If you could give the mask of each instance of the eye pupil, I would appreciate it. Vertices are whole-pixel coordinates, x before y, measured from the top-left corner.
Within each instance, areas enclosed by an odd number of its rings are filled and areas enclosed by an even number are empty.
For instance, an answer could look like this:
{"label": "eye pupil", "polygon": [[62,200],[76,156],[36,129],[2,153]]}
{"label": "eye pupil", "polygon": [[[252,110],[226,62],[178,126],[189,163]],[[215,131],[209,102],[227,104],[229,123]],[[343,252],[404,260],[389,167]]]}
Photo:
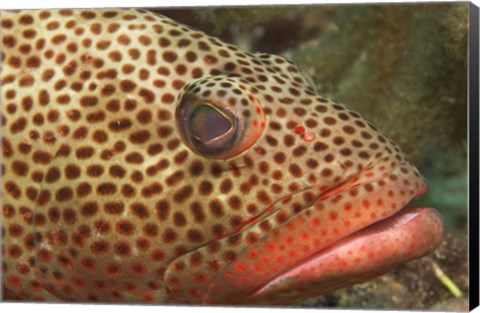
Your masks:
{"label": "eye pupil", "polygon": [[190,118],[191,132],[199,141],[203,143],[207,143],[214,139],[218,138],[228,132],[232,127],[232,123],[219,111],[215,108],[209,105],[202,104],[196,107],[195,109],[191,114]]}

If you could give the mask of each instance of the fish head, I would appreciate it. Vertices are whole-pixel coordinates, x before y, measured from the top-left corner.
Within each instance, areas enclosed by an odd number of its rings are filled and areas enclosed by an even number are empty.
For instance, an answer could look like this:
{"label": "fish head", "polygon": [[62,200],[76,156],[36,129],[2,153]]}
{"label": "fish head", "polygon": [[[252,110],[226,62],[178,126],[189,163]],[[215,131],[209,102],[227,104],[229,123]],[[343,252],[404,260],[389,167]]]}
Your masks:
{"label": "fish head", "polygon": [[[425,255],[439,245],[443,230],[441,217],[435,210],[426,208],[407,208],[409,201],[427,193],[427,182],[395,143],[359,114],[342,104],[316,94],[310,82],[292,62],[277,56],[262,54],[251,60],[262,64],[267,70],[253,82],[239,72],[199,79],[187,85],[177,100],[176,127],[183,143],[206,162],[213,162],[218,165],[223,176],[229,176],[233,183],[223,194],[223,182],[214,183],[220,192],[214,198],[225,211],[222,232],[208,243],[173,261],[165,277],[175,282],[206,275],[200,284],[170,285],[176,295],[193,293],[206,303],[227,303],[286,304],[374,278],[407,261]],[[178,273],[176,263],[185,264],[195,255],[201,255],[204,265]]]}

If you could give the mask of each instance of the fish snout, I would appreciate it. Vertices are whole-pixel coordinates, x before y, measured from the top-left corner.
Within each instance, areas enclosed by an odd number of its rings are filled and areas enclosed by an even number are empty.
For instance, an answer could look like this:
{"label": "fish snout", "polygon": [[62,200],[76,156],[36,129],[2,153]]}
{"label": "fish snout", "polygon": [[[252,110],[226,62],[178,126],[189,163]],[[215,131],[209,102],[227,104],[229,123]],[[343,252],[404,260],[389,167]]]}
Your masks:
{"label": "fish snout", "polygon": [[321,293],[364,281],[375,277],[405,262],[427,254],[440,244],[443,231],[443,222],[434,209],[405,209],[410,200],[425,193],[427,189],[426,181],[410,163],[404,162],[394,166],[390,171],[375,171],[375,166],[385,165],[380,163],[359,173],[348,181],[326,192],[311,206],[303,210],[259,241],[245,249],[244,253],[223,270],[228,279],[220,279],[212,282],[206,301],[212,303],[235,303],[235,299],[241,297],[243,302],[260,303],[284,303],[301,300]]}

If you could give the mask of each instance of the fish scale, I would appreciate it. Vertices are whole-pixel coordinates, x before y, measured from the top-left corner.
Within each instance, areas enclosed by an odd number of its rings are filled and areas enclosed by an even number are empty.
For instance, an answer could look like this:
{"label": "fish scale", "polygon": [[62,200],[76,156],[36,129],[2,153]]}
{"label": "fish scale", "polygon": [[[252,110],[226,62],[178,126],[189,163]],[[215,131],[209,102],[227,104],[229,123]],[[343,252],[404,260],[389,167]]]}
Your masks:
{"label": "fish scale", "polygon": [[[398,215],[415,216],[387,233],[378,231],[375,241],[385,243],[382,254],[367,253],[355,243],[369,236],[355,236],[356,232],[398,213],[411,199],[425,192],[427,183],[398,147],[358,114],[343,105],[316,94],[313,87],[292,62],[276,55],[243,52],[234,46],[147,10],[75,10],[1,11],[2,45],[1,97],[2,103],[2,260],[4,294],[9,298],[40,301],[195,303],[237,303],[278,304],[292,302],[369,279],[398,264],[426,254],[439,244],[442,231],[441,219],[431,208]],[[348,249],[363,265],[340,268],[328,259],[322,264],[324,251]],[[408,235],[423,228],[423,240]],[[311,266],[310,258],[321,264]]]}

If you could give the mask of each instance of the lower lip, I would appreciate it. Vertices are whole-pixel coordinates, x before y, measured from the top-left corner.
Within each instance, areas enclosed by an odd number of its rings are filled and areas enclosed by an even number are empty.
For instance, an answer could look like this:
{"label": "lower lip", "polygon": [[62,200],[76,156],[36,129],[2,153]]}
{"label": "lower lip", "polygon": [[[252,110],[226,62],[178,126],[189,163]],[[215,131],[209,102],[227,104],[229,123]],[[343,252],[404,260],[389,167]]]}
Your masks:
{"label": "lower lip", "polygon": [[[372,279],[404,262],[420,257],[430,252],[440,244],[443,232],[443,219],[436,210],[428,208],[411,208],[407,207],[386,219],[378,222],[350,235],[309,257],[280,275],[258,290],[251,296],[251,300],[263,298],[271,294],[288,302],[288,298],[292,289],[301,286],[305,287],[303,299],[333,290],[330,281],[345,279],[345,286],[360,282],[354,280],[358,277]],[[343,267],[338,265],[345,261],[347,265]],[[342,288],[336,285],[333,289]],[[351,261],[356,257],[357,261]]]}

